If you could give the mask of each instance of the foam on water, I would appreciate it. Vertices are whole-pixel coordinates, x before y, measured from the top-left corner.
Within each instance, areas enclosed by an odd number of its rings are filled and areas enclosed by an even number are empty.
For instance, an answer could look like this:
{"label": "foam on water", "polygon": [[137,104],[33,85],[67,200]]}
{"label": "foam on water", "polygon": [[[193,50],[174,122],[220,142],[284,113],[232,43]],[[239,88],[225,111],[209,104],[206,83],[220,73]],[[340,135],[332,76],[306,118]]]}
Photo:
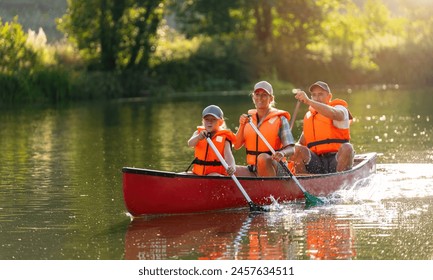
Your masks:
{"label": "foam on water", "polygon": [[433,197],[433,164],[383,164],[377,166],[377,173],[359,181],[352,185],[335,193],[330,199],[334,202],[343,203],[377,202],[387,200],[410,198]]}

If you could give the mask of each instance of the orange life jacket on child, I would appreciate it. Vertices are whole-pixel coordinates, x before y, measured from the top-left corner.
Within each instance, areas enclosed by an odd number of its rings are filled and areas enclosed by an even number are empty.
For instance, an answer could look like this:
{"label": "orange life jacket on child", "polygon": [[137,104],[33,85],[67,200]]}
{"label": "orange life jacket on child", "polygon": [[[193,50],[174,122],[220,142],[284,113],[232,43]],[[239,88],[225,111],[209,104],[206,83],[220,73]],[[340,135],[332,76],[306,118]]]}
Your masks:
{"label": "orange life jacket on child", "polygon": [[[195,147],[195,158],[193,162],[194,164],[192,171],[198,175],[206,175],[212,173],[218,173],[224,175],[228,175],[224,167],[213,150],[209,145],[205,139],[201,139]],[[221,129],[212,135],[211,139],[215,146],[224,159],[224,150],[226,141],[233,142],[237,139],[234,133],[229,130]],[[196,129],[199,133],[205,129],[202,125]]]}

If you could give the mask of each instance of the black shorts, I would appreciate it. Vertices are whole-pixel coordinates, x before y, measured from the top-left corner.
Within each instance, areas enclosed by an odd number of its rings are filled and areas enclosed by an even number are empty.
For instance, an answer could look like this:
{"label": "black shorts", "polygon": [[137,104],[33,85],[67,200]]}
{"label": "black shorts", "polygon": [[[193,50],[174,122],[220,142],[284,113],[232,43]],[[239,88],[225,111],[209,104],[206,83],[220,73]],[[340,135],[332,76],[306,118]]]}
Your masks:
{"label": "black shorts", "polygon": [[320,155],[320,156],[310,151],[311,158],[309,163],[306,166],[307,171],[312,174],[321,174],[334,173],[336,172],[337,162],[336,153],[328,153]]}
{"label": "black shorts", "polygon": [[[284,167],[282,167],[279,163],[277,166],[276,176],[289,176],[290,174],[286,171]],[[257,177],[257,166],[255,165],[248,165],[247,167],[250,172],[255,174]],[[288,165],[285,162],[286,166]]]}

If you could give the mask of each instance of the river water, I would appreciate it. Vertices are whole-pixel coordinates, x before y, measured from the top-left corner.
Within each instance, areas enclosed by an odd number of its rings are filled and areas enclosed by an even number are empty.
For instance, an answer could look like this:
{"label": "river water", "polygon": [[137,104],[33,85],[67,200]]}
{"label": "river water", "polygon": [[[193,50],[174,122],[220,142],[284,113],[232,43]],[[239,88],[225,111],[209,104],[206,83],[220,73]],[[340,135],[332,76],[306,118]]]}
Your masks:
{"label": "river water", "polygon": [[[209,104],[218,104],[224,111],[228,127],[235,131],[239,116],[253,106],[249,95],[212,94],[199,98],[193,97],[117,100],[100,103],[83,103],[49,107],[26,106],[0,109],[0,260],[51,260],[188,259],[274,259],[288,259],[433,260],[433,188],[432,111],[433,99],[430,90],[378,89],[373,90],[355,90],[350,93],[336,93],[335,97],[346,99],[355,118],[352,128],[352,141],[357,153],[379,152],[376,174],[329,197],[330,205],[306,209],[299,203],[286,204],[268,213],[252,216],[247,210],[176,216],[147,217],[131,220],[125,209],[122,193],[122,166],[139,167],[170,171],[184,171],[192,160],[193,150],[187,147],[186,142],[200,122],[202,109]],[[278,108],[293,112],[295,101],[289,94],[276,95]],[[293,133],[298,138],[301,126],[300,118],[307,109],[301,107]],[[244,149],[234,152],[238,164],[244,164]]]}

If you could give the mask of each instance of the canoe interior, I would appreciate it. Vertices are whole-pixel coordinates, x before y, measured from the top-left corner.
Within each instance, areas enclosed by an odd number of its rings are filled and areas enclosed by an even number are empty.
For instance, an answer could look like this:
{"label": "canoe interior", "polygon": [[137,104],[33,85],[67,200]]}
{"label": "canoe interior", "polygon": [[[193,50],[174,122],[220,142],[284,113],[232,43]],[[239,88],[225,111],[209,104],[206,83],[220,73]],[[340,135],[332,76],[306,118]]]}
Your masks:
{"label": "canoe interior", "polygon": [[[150,169],[130,167],[125,167],[121,169],[123,173],[139,174],[155,176],[159,176],[169,178],[175,178],[177,177],[182,178],[209,179],[220,179],[231,178],[227,176],[202,176],[193,174],[189,172],[177,172],[156,170]],[[297,178],[303,180],[310,178],[315,178],[322,177],[324,178],[332,176],[341,175],[347,173],[351,173],[362,167],[366,163],[371,160],[376,160],[377,154],[375,153],[364,154],[356,155],[354,161],[354,167],[350,170],[337,173],[321,174],[300,174],[296,175]],[[237,176],[238,179],[247,180],[276,180],[285,179],[290,179],[289,175],[285,176],[271,177],[247,177]]]}

